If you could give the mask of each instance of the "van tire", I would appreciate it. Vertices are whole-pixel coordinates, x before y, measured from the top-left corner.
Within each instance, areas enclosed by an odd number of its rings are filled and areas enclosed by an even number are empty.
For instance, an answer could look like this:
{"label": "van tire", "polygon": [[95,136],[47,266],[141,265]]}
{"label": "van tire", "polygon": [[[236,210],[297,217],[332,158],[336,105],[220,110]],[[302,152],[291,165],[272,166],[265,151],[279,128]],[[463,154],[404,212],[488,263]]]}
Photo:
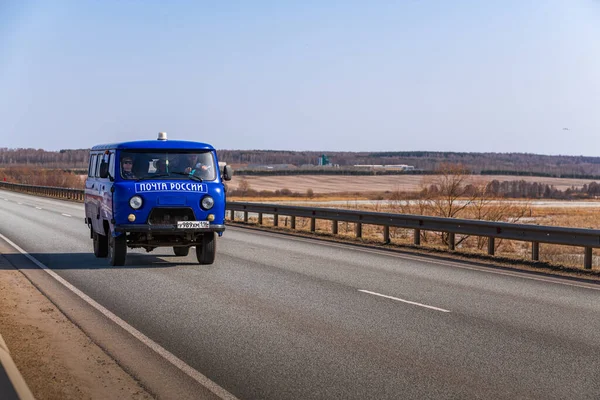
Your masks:
{"label": "van tire", "polygon": [[93,245],[94,255],[98,258],[106,258],[108,255],[108,239],[105,235],[101,235],[94,231],[92,231]]}
{"label": "van tire", "polygon": [[196,253],[198,261],[201,265],[213,264],[215,259],[216,253],[216,247],[215,232],[203,234],[201,242],[196,245]]}
{"label": "van tire", "polygon": [[175,256],[187,256],[189,253],[189,247],[173,247],[174,252]]}
{"label": "van tire", "polygon": [[121,235],[117,237],[109,236],[109,247],[108,245],[109,250],[110,266],[122,266],[125,264],[127,251],[126,238],[125,234],[121,234]]}

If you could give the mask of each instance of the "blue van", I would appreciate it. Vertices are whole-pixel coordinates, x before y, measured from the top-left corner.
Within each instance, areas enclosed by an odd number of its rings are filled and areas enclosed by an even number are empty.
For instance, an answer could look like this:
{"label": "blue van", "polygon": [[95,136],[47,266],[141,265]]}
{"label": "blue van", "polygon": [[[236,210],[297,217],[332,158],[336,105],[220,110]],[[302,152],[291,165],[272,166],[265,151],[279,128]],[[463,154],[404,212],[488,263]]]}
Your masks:
{"label": "blue van", "polygon": [[221,236],[225,229],[224,221],[226,196],[224,182],[231,179],[233,172],[229,164],[220,169],[215,149],[209,144],[187,141],[167,140],[166,133],[160,132],[157,140],[136,141],[94,146],[90,152],[89,170],[85,185],[85,222],[89,226],[95,257],[108,258],[111,266],[125,265],[127,248],[144,248],[148,253],[158,247],[172,247],[176,256],[188,256],[190,247],[194,246],[199,264],[213,264],[216,253],[216,235]]}

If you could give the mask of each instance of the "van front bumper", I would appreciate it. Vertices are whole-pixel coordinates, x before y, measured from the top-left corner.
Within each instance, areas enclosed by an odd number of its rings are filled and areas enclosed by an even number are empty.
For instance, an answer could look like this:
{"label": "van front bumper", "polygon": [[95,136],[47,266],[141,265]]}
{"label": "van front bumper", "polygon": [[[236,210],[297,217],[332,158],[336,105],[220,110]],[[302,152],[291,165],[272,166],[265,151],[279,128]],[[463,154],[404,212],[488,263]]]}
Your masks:
{"label": "van front bumper", "polygon": [[153,233],[189,233],[212,232],[222,232],[226,229],[224,224],[210,224],[208,228],[188,228],[182,229],[173,224],[160,225],[138,224],[122,224],[114,226],[114,230],[118,232]]}

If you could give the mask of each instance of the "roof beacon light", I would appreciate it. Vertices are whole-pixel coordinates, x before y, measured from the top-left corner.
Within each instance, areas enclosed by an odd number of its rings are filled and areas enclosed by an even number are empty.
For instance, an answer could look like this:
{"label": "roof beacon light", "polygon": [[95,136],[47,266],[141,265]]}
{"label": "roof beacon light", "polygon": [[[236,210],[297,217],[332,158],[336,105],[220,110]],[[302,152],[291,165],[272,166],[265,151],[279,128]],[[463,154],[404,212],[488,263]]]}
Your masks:
{"label": "roof beacon light", "polygon": [[158,135],[158,140],[167,140],[167,133],[165,132],[159,132]]}

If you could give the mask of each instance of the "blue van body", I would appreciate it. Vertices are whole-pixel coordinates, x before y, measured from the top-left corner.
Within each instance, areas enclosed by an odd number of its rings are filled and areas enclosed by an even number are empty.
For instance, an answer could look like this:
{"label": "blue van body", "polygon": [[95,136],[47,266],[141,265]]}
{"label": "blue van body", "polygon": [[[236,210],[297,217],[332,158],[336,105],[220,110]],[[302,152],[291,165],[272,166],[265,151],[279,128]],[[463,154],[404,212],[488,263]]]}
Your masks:
{"label": "blue van body", "polygon": [[[161,139],[159,134],[159,140],[136,141],[94,146],[91,150],[89,168],[85,186],[85,207],[86,219],[94,245],[94,254],[98,257],[109,257],[111,265],[124,265],[127,248],[144,248],[148,251],[165,246],[173,247],[175,255],[186,256],[192,246],[196,246],[198,261],[202,264],[210,264],[214,261],[216,249],[215,235],[221,236],[225,228],[225,207],[226,197],[224,181],[230,179],[232,172],[229,166],[220,171],[216,151],[212,146],[206,143]],[[190,162],[195,165],[184,165]]]}

